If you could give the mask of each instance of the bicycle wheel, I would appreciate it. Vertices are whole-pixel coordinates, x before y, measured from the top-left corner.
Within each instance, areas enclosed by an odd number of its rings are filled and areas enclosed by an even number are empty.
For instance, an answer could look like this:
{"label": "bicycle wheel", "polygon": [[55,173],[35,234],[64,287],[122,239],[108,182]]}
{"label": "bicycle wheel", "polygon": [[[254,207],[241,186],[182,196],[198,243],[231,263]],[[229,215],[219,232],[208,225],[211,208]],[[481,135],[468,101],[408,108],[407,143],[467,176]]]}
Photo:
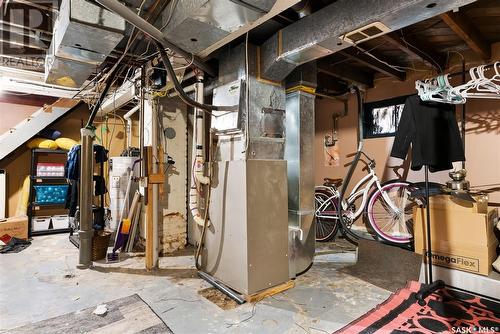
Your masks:
{"label": "bicycle wheel", "polygon": [[321,217],[316,216],[316,241],[321,242],[325,242],[330,240],[334,237],[338,230],[339,226],[337,219],[333,218],[325,218],[325,216],[332,215],[332,216],[337,214],[337,208],[335,204],[331,199],[331,195],[321,192],[315,191],[315,199],[316,211],[321,206]]}
{"label": "bicycle wheel", "polygon": [[[371,193],[368,202],[366,211],[370,225],[379,237],[387,241],[398,244],[411,244],[413,239],[413,208],[417,203],[410,196],[412,184],[402,181],[390,181],[382,185],[381,190],[377,189]],[[390,204],[384,198],[383,193],[387,194],[388,198],[396,209],[396,211],[392,209]]]}

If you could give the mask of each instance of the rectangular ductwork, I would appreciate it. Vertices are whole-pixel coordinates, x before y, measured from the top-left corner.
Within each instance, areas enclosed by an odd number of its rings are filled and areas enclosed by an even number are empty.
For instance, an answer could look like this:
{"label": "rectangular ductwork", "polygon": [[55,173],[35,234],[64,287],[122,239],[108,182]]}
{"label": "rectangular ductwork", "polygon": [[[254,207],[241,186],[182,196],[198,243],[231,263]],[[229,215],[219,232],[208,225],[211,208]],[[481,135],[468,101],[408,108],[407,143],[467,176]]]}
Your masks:
{"label": "rectangular ductwork", "polygon": [[234,0],[185,0],[178,1],[172,13],[170,8],[164,12],[163,25],[167,25],[162,31],[168,39],[175,42],[177,45],[185,50],[196,54],[215,44],[229,35],[256,21],[272,9],[277,0],[242,1]]}
{"label": "rectangular ductwork", "polygon": [[474,2],[475,0],[385,0],[361,0],[357,1],[347,0],[338,0],[332,4],[282,29],[264,43],[261,47],[261,76],[269,80],[282,81],[299,65],[331,54],[356,44],[389,32],[394,31],[440,14]]}
{"label": "rectangular ductwork", "polygon": [[93,2],[84,0],[62,0],[59,13],[54,26],[53,38],[46,57],[45,70],[45,82],[68,87],[80,87],[105,59],[122,39],[125,29],[125,21],[119,16],[101,7]]}

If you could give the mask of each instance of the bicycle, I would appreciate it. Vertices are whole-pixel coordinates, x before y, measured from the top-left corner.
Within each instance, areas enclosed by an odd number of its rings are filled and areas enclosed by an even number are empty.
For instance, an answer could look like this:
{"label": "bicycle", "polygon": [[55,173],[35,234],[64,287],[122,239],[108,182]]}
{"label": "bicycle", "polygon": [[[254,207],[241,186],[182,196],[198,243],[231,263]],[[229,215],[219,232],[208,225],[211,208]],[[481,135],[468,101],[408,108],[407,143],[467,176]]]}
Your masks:
{"label": "bicycle", "polygon": [[[381,183],[375,172],[376,162],[365,153],[361,151],[360,152],[368,161],[360,159],[366,166],[362,169],[368,172],[354,187],[347,198],[342,201],[342,223],[339,219],[338,211],[340,194],[339,189],[342,184],[342,179],[335,179],[325,178],[322,186],[315,187],[316,241],[327,241],[332,239],[341,227],[348,230],[351,237],[356,234],[352,231],[353,223],[366,212],[367,220],[376,238],[402,246],[411,246],[413,238],[413,207],[420,204],[417,198],[412,197],[413,185],[407,181],[394,180]],[[355,203],[360,196],[362,199],[361,204],[357,209]],[[350,162],[346,166],[354,163]]]}

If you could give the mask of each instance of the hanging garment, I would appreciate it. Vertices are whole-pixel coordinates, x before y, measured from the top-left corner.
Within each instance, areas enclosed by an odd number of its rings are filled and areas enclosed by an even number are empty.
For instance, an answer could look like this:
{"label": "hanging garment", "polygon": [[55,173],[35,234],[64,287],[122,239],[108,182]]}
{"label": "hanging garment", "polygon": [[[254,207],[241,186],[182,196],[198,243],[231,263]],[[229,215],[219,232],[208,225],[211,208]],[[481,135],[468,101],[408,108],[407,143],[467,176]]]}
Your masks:
{"label": "hanging garment", "polygon": [[[68,153],[67,160],[65,166],[65,178],[72,180],[80,180],[80,158],[79,160],[80,155],[81,145],[74,145]],[[95,145],[93,146],[95,162],[98,163],[106,162],[108,159],[108,151],[103,146],[99,145]]]}
{"label": "hanging garment", "polygon": [[71,148],[67,155],[67,160],[65,166],[65,178],[69,179],[70,180],[79,180],[80,176],[79,159],[80,154],[79,154],[81,146],[82,145],[76,145]]}
{"label": "hanging garment", "polygon": [[98,163],[106,162],[108,159],[108,152],[110,152],[103,147],[104,146],[99,145],[95,145],[93,146],[94,152],[95,161]]}
{"label": "hanging garment", "polygon": [[97,196],[106,194],[108,192],[106,186],[105,178],[99,175],[95,175],[93,176],[94,186],[94,195]]}
{"label": "hanging garment", "polygon": [[69,182],[69,186],[66,198],[65,207],[65,208],[70,210],[69,211],[68,216],[71,217],[75,217],[76,212],[77,210],[79,193],[78,190],[78,181],[74,180],[70,180]]}
{"label": "hanging garment", "polygon": [[391,152],[391,156],[403,159],[406,158],[410,145],[412,146],[412,170],[420,170],[422,166],[427,165],[431,172],[446,170],[453,168],[452,162],[459,161],[465,161],[463,145],[456,119],[454,105],[421,101],[418,95],[407,97],[401,117]]}

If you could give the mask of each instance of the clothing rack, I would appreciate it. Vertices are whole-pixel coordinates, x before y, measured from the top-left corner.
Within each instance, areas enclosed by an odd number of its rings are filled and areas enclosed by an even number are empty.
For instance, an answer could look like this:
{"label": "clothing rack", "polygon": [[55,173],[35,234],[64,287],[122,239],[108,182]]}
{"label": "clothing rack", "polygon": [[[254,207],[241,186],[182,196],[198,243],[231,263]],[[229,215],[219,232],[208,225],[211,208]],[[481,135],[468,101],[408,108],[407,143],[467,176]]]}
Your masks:
{"label": "clothing rack", "polygon": [[[465,69],[465,64],[463,61],[462,67],[462,71],[460,71],[448,74],[449,79],[450,78],[455,77],[461,75],[464,81],[465,79],[465,75],[469,73],[468,70]],[[485,70],[487,70],[493,68],[494,64],[495,63],[493,63],[485,65]]]}
{"label": "clothing rack", "polygon": [[[435,291],[445,287],[446,285],[443,280],[438,280],[434,281],[432,271],[433,271],[432,256],[431,231],[431,224],[429,203],[429,171],[428,166],[425,166],[425,188],[426,210],[426,223],[427,251],[425,255],[427,257],[428,271],[426,279],[427,285],[422,287],[415,297],[420,305],[425,305],[425,298],[426,298]],[[462,81],[465,85],[465,79],[468,72],[465,68],[465,60],[462,63],[462,71],[452,73],[448,74],[448,78],[460,76],[462,77]],[[465,153],[465,104],[463,104],[462,115],[462,123],[461,127],[462,137]],[[495,63],[485,65],[484,70],[492,69]],[[462,161],[462,167],[465,168],[465,163]]]}
{"label": "clothing rack", "polygon": [[[450,104],[457,104],[464,105],[469,98],[475,98],[487,99],[489,98],[500,99],[500,85],[498,84],[500,73],[500,61],[496,61],[495,63],[486,65],[480,65],[472,67],[467,71],[465,69],[465,61],[462,62],[462,71],[449,74],[442,74],[432,78],[428,78],[424,80],[416,80],[415,86],[422,101],[429,101]],[[463,84],[452,87],[448,79],[461,75]],[[491,78],[486,76],[485,73],[492,68],[495,70]],[[468,83],[464,80],[468,71],[471,79]]]}

